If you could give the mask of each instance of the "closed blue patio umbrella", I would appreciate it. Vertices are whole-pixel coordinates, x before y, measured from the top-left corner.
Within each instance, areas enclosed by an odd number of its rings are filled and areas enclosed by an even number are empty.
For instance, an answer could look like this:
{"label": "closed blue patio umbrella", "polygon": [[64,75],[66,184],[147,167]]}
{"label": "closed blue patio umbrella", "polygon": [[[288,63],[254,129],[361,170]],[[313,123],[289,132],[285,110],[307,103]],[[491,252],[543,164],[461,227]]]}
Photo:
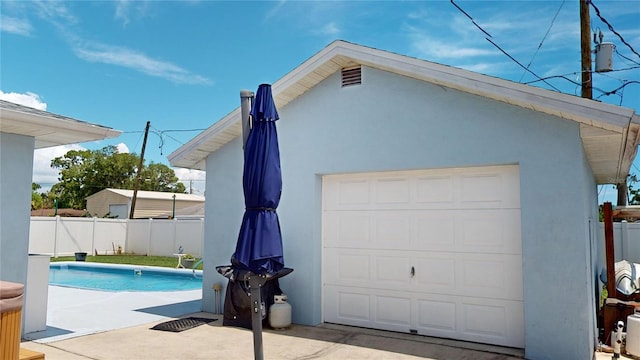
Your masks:
{"label": "closed blue patio umbrella", "polygon": [[[238,237],[235,251],[231,258],[231,266],[218,266],[217,271],[230,280],[225,299],[224,325],[248,327],[247,320],[249,315],[254,341],[254,354],[256,360],[263,360],[262,339],[262,322],[269,305],[273,303],[273,295],[281,292],[277,279],[290,273],[294,269],[284,268],[282,237],[276,209],[279,203],[282,189],[279,148],[275,122],[279,117],[272,97],[270,85],[262,83],[259,87],[250,111],[253,122],[244,146],[243,188],[245,200],[245,209]],[[242,103],[243,131],[248,130],[244,125],[244,119],[249,116],[248,103],[253,94],[244,90],[241,94]],[[262,296],[268,297],[263,301]]]}
{"label": "closed blue patio umbrella", "polygon": [[277,131],[275,123],[279,118],[271,93],[271,86],[267,84],[261,84],[258,89],[250,112],[253,122],[245,147],[244,156],[243,186],[245,201],[245,210],[234,255],[232,257],[232,265],[248,270],[256,274],[274,274],[283,269],[284,265],[282,239],[278,217],[276,210],[279,203],[282,190],[282,182]]}

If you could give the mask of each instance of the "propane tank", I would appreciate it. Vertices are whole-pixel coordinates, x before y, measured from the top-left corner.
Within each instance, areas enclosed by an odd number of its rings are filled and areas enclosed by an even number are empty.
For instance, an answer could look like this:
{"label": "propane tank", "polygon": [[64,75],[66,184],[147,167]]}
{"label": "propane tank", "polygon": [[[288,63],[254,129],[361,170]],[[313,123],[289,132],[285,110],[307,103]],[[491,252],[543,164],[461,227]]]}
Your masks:
{"label": "propane tank", "polygon": [[277,330],[285,329],[291,325],[291,305],[287,303],[287,297],[284,293],[280,295],[274,295],[274,304],[270,307],[269,312],[269,323],[271,327]]}
{"label": "propane tank", "polygon": [[640,307],[636,307],[633,315],[629,315],[627,318],[627,326],[626,349],[626,353],[636,357],[640,357]]}
{"label": "propane tank", "polygon": [[612,337],[613,356],[612,359],[618,359],[620,358],[621,350],[623,335],[624,322],[622,321],[618,321],[615,328],[615,337]]}

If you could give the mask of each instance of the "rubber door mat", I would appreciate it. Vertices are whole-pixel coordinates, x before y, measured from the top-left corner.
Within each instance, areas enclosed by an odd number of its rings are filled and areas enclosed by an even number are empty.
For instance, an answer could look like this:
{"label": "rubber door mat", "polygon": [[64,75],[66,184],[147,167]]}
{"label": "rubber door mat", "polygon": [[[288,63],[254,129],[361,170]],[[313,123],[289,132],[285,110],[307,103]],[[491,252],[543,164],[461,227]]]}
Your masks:
{"label": "rubber door mat", "polygon": [[167,331],[174,332],[179,332],[193,328],[217,320],[217,319],[202,318],[194,317],[189,317],[187,318],[173,320],[158,324],[151,328],[153,330]]}

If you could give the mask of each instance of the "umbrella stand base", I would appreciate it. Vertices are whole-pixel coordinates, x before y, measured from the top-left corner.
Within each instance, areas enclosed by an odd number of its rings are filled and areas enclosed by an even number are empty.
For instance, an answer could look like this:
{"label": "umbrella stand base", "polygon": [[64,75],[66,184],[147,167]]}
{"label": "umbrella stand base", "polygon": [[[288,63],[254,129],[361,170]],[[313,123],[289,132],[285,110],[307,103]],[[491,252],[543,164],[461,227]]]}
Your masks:
{"label": "umbrella stand base", "polygon": [[[239,327],[252,330],[252,303],[250,295],[249,277],[255,275],[244,269],[240,269],[236,268],[231,265],[216,266],[217,271],[229,280],[226,287],[223,304],[223,326],[228,326]],[[279,285],[279,278],[291,273],[294,269],[285,268],[273,275],[265,274],[267,282],[261,287],[261,300],[264,304],[265,315],[267,314],[270,307],[274,302],[274,295],[282,294],[283,292]],[[263,315],[262,328],[269,327],[268,317]]]}
{"label": "umbrella stand base", "polygon": [[268,279],[263,275],[255,275],[255,274],[249,277],[249,282],[251,302],[253,340],[254,344],[254,360],[263,360],[262,326],[263,316],[265,309],[262,305],[261,294],[261,289]]}

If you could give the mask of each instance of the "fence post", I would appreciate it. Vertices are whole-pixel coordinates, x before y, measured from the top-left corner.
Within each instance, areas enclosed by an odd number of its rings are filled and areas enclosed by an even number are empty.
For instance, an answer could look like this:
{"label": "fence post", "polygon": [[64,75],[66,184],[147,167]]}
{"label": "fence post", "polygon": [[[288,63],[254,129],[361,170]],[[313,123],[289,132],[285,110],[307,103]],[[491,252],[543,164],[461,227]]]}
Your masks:
{"label": "fence post", "polygon": [[148,221],[148,229],[147,248],[147,252],[146,256],[151,256],[151,248],[152,230],[153,229],[152,222],[152,218],[149,218]]}
{"label": "fence post", "polygon": [[97,218],[95,217],[93,217],[92,225],[92,235],[91,248],[89,252],[91,254],[94,252],[95,246],[96,226]]}
{"label": "fence post", "polygon": [[123,247],[123,252],[126,253],[127,251],[129,241],[129,224],[131,220],[127,218],[128,219],[124,219],[125,221],[125,237]]}
{"label": "fence post", "polygon": [[628,228],[629,223],[625,220],[621,220],[621,251],[620,255],[621,255],[620,259],[623,260],[628,259],[629,253],[629,244],[628,242],[630,241],[629,234],[629,226]]}
{"label": "fence post", "polygon": [[174,252],[176,248],[177,250],[177,221],[174,216],[173,220],[172,218],[173,236],[173,243],[172,248]]}
{"label": "fence post", "polygon": [[[204,224],[205,226],[204,218],[200,218],[200,253],[202,258],[204,258]],[[203,264],[203,269],[204,267],[204,262]]]}
{"label": "fence post", "polygon": [[54,238],[54,257],[58,258],[57,248],[58,250],[58,232],[60,217],[59,215],[56,215],[55,218]]}

